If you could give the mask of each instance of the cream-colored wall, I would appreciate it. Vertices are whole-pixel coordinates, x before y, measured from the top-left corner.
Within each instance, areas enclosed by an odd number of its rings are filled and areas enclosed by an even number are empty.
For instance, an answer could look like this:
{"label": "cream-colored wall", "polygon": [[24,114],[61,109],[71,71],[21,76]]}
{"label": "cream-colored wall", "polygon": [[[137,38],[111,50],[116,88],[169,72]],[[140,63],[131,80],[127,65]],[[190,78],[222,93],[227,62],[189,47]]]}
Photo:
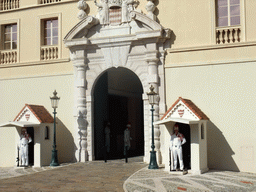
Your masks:
{"label": "cream-colored wall", "polygon": [[[200,169],[203,171],[208,171],[208,165],[207,148],[207,122],[203,122],[198,124],[199,136],[200,158]],[[201,136],[202,134],[201,125],[203,125],[204,129],[204,130],[203,134],[204,136],[203,140]]]}
{"label": "cream-colored wall", "polygon": [[[255,161],[255,150],[256,146],[254,125],[256,123],[253,116],[255,107],[253,100],[256,91],[255,84],[255,53],[256,49],[255,38],[256,27],[255,20],[255,12],[256,2],[251,0],[241,0],[241,11],[243,15],[241,17],[242,30],[245,30],[244,37],[244,41],[240,43],[219,45],[215,45],[213,29],[215,28],[214,19],[214,1],[199,1],[198,2],[173,0],[168,3],[161,1],[158,6],[162,3],[170,7],[169,11],[162,11],[158,16],[163,26],[168,27],[173,30],[172,47],[168,51],[165,64],[166,68],[166,88],[167,108],[180,96],[184,98],[191,99],[211,120],[208,124],[207,137],[208,135],[208,168],[224,169],[240,171],[256,172]],[[170,16],[161,17],[165,14]]]}
{"label": "cream-colored wall", "polygon": [[[256,64],[255,60],[233,63],[228,63],[230,59],[226,60],[221,56],[222,60],[218,62],[212,62],[212,64],[208,64],[209,60],[205,60],[205,64],[191,66],[180,63],[172,68],[170,62],[166,70],[166,82],[167,106],[170,106],[179,96],[192,100],[210,119],[208,126],[208,164],[209,168],[213,168],[245,171],[256,172],[255,163],[256,156],[255,150],[256,146],[255,137],[255,123],[254,112],[256,105],[254,101],[256,89],[255,84],[256,77],[255,72],[256,68]],[[188,53],[184,53],[184,57],[180,54],[180,58],[185,58]],[[223,49],[223,52],[229,53],[229,49]],[[169,57],[175,57],[175,53],[171,53]],[[198,60],[200,60],[202,54],[198,54]],[[191,62],[191,64],[195,63],[196,61]],[[246,151],[241,149],[246,149]]]}
{"label": "cream-colored wall", "polygon": [[167,0],[162,0],[164,1],[159,1],[159,5],[157,5],[159,12],[158,18],[160,22],[164,27],[169,28],[173,31],[172,38],[172,48],[187,47],[194,46],[209,45],[211,42],[211,14],[210,5],[209,1],[201,0],[194,1],[188,0],[171,0],[173,1]]}
{"label": "cream-colored wall", "polygon": [[[0,133],[1,137],[0,142],[0,155],[1,153],[0,160],[0,167],[3,167],[7,166],[9,167],[17,165],[16,163],[17,153],[17,147],[15,139],[17,138],[15,136],[16,128],[12,127],[0,128]],[[1,115],[6,112],[2,110],[4,108],[0,107],[0,113]]]}
{"label": "cream-colored wall", "polygon": [[[40,152],[41,150],[40,156],[41,162],[40,166],[43,166],[50,165],[51,161],[52,154],[53,136],[53,124],[43,124],[41,125],[40,134]],[[45,139],[45,127],[48,126],[49,128],[49,139]]]}
{"label": "cream-colored wall", "polygon": [[[155,12],[162,26],[166,28],[170,28],[173,32],[171,39],[171,47],[175,49],[177,48],[192,47],[211,45],[215,45],[215,5],[214,0],[204,1],[206,0],[199,0],[195,1],[187,0],[179,1],[181,0],[161,0],[156,3],[157,8]],[[241,0],[241,24],[242,34],[245,33],[245,41],[255,41],[256,39],[255,35],[256,27],[255,13],[256,5],[256,1],[250,0]],[[140,8],[142,8],[146,14],[147,12],[143,9],[145,3],[141,2]]]}
{"label": "cream-colored wall", "polygon": [[246,40],[249,41],[256,41],[255,30],[256,32],[256,24],[255,15],[256,5],[256,1],[252,0],[245,0],[245,13],[246,17],[245,18],[246,34]]}
{"label": "cream-colored wall", "polygon": [[[76,135],[73,124],[73,105],[74,101],[73,94],[74,78],[72,74],[57,75],[37,77],[36,76],[13,79],[0,80],[0,89],[1,87],[0,96],[1,100],[0,105],[0,122],[3,123],[8,121],[12,121],[24,106],[25,103],[30,104],[42,105],[52,114],[53,110],[51,106],[51,102],[49,97],[53,95],[53,91],[56,89],[60,98],[59,106],[57,109],[57,146],[59,161],[62,162],[70,162],[74,160],[74,135]],[[0,140],[2,150],[0,150],[0,158],[1,166],[10,166],[9,162],[13,162],[16,157],[16,149],[11,139],[8,141],[4,138]],[[0,127],[1,135],[5,134],[12,139],[13,131],[7,131],[10,129]],[[51,142],[53,137],[51,136]],[[12,166],[15,163],[11,163]]]}

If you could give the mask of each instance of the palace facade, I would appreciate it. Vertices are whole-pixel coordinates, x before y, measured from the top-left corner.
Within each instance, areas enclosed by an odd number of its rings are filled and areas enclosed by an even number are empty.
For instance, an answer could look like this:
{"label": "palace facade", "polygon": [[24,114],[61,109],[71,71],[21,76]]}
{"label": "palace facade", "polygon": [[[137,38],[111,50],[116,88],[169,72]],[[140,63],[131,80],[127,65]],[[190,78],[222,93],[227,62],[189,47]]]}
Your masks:
{"label": "palace facade", "polygon": [[21,129],[26,127],[33,140],[29,150],[30,165],[41,166],[49,165],[51,160],[51,147],[53,139],[53,122],[49,116],[52,112],[50,98],[55,88],[60,98],[57,114],[57,144],[59,163],[100,160],[104,158],[105,133],[104,129],[108,121],[111,126],[110,130],[111,136],[109,158],[123,158],[123,137],[127,122],[131,123],[131,147],[129,151],[130,156],[143,155],[145,163],[150,161],[152,118],[147,94],[152,85],[158,96],[154,109],[154,138],[158,164],[165,165],[166,170],[170,170],[169,159],[169,144],[174,124],[178,123],[187,140],[183,151],[185,167],[197,175],[211,169],[256,172],[255,162],[256,158],[255,120],[254,115],[255,104],[256,56],[256,22],[255,18],[256,2],[249,0],[171,0],[103,0],[91,1],[79,0],[0,0],[0,7],[0,136],[0,167],[15,166]]}

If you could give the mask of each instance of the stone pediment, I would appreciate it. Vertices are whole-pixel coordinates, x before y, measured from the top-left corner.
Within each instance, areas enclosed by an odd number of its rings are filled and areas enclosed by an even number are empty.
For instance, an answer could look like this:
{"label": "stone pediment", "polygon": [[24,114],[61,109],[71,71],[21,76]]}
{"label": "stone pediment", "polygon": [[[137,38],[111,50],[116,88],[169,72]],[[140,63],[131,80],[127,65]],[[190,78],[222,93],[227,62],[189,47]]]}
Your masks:
{"label": "stone pediment", "polygon": [[183,99],[181,96],[169,109],[164,115],[158,123],[156,121],[156,124],[163,124],[171,121],[175,122],[188,123],[186,124],[197,123],[198,121],[205,120],[209,120],[209,119],[193,102],[187,99]]}
{"label": "stone pediment", "polygon": [[[158,23],[142,13],[135,11],[131,11],[130,14],[131,20],[129,23],[125,23],[120,25],[109,25],[105,26],[100,24],[100,22],[98,18],[92,16],[88,16],[73,27],[65,37],[64,41],[67,47],[72,46],[80,44],[96,44],[102,42],[100,41],[90,42],[96,39],[101,40],[105,38],[116,38],[120,37],[129,36],[129,38],[124,38],[129,41],[136,40],[146,38],[170,38],[171,31],[169,29],[165,29]],[[119,40],[123,42],[123,39]],[[76,43],[73,42],[76,41]]]}

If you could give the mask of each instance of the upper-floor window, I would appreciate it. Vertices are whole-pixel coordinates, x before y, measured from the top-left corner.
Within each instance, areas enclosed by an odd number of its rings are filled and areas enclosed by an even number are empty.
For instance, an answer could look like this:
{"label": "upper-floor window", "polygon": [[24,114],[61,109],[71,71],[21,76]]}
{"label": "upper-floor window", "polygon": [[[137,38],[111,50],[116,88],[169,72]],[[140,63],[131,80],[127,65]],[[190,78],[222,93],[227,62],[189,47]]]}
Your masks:
{"label": "upper-floor window", "polygon": [[10,49],[17,49],[17,24],[8,24],[10,25],[5,25],[4,28],[4,43],[3,47],[5,50]]}
{"label": "upper-floor window", "polygon": [[216,44],[222,44],[237,43],[243,41],[243,36],[245,28],[244,27],[241,23],[242,23],[242,16],[243,16],[241,12],[242,11],[241,6],[241,2],[243,2],[243,0],[215,0],[216,4]]}
{"label": "upper-floor window", "polygon": [[57,18],[53,18],[55,19],[44,20],[44,45],[57,45],[58,43],[58,20]]}
{"label": "upper-floor window", "polygon": [[59,57],[59,22],[58,17],[51,17],[53,18],[42,19],[41,22],[41,60],[49,60],[58,59]]}
{"label": "upper-floor window", "polygon": [[217,0],[217,26],[219,27],[232,26],[236,25],[240,25],[240,0]]}

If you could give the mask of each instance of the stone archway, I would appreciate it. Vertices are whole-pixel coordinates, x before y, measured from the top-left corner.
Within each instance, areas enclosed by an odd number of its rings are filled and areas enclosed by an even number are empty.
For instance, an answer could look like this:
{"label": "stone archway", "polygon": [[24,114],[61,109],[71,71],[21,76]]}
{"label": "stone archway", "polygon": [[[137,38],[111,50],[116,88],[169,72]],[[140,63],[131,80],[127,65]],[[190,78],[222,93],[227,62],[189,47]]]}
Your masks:
{"label": "stone archway", "polygon": [[111,159],[118,158],[122,158],[124,149],[123,144],[123,134],[127,123],[130,122],[132,126],[131,130],[131,147],[129,151],[129,156],[144,155],[144,132],[143,109],[143,103],[142,96],[143,90],[142,85],[138,77],[131,71],[125,68],[120,67],[118,68],[111,68],[107,70],[96,80],[95,85],[92,91],[93,102],[92,105],[93,112],[92,121],[93,124],[92,129],[94,140],[94,149],[95,159],[103,159],[104,155],[105,135],[104,131],[106,122],[110,122],[111,126],[110,127],[111,134],[110,141],[110,150],[107,157]]}
{"label": "stone archway", "polygon": [[[75,127],[77,127],[78,134],[76,139],[77,143],[77,151],[76,156],[78,161],[95,160],[94,148],[93,105],[94,100],[93,93],[94,85],[96,81],[101,75],[105,71],[111,68],[117,68],[121,67],[126,68],[133,72],[139,79],[142,85],[143,91],[142,95],[144,118],[144,132],[145,136],[144,147],[144,161],[149,162],[149,154],[151,143],[151,117],[150,108],[147,95],[150,86],[153,85],[160,98],[159,103],[155,105],[154,119],[158,120],[160,115],[165,113],[166,108],[165,101],[164,63],[165,51],[165,43],[166,39],[170,38],[170,30],[163,28],[160,24],[141,13],[134,11],[130,11],[131,20],[121,25],[101,25],[96,17],[88,16],[76,25],[67,35],[64,39],[65,44],[70,50],[70,56],[74,66],[75,82],[74,96],[75,96],[74,114],[75,120]],[[158,125],[154,127],[156,149],[159,161],[161,164],[160,137],[160,130]]]}

